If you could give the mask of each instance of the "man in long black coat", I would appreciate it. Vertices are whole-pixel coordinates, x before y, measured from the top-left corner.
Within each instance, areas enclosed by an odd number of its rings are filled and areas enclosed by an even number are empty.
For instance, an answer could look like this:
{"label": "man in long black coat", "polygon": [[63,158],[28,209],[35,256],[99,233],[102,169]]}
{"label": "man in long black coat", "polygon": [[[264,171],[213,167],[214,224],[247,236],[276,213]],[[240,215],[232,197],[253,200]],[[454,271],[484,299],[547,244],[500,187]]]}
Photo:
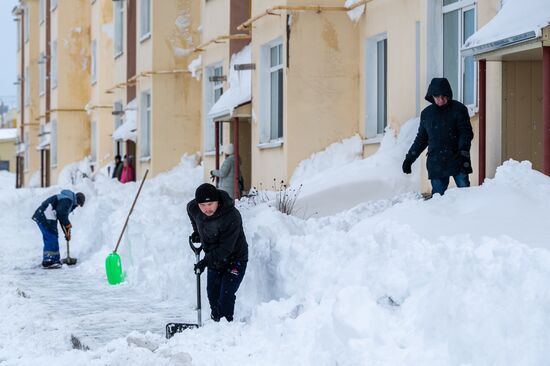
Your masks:
{"label": "man in long black coat", "polygon": [[225,317],[229,322],[233,320],[236,293],[241,283],[245,273],[248,259],[248,246],[242,224],[242,218],[233,201],[227,192],[218,189],[211,184],[205,183],[197,188],[194,199],[188,203],[187,210],[193,229],[192,242],[201,242],[205,257],[196,264],[194,269],[196,273],[202,273],[207,266],[207,292],[211,310],[211,318],[216,322]]}
{"label": "man in long black coat", "polygon": [[423,110],[420,117],[420,124],[416,138],[405,158],[402,167],[404,173],[410,174],[412,164],[428,146],[427,163],[428,176],[431,181],[432,189],[432,194],[438,193],[443,195],[448,186],[450,177],[454,178],[457,187],[470,187],[468,174],[472,173],[470,154],[471,142],[473,138],[473,133],[467,108],[460,102],[452,99],[453,95],[450,84],[446,78],[433,78],[430,84],[425,99],[432,104]]}

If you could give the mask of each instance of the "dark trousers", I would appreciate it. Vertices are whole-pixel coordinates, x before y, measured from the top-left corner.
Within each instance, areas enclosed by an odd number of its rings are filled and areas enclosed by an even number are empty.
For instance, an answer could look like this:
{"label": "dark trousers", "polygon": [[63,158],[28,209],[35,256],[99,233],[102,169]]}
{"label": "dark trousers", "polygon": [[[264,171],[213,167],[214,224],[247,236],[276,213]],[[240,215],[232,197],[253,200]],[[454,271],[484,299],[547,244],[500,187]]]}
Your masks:
{"label": "dark trousers", "polygon": [[43,263],[56,262],[60,262],[60,256],[58,240],[58,234],[57,230],[52,230],[52,228],[48,226],[41,223],[37,223],[43,237]]}
{"label": "dark trousers", "polygon": [[232,264],[227,270],[219,270],[208,268],[207,277],[207,292],[211,310],[211,316],[216,321],[224,317],[229,321],[233,321],[234,307],[236,298],[235,294],[240,286],[246,270],[247,263],[238,261]]}
{"label": "dark trousers", "polygon": [[[449,184],[450,176],[445,178],[431,179],[432,191],[432,195],[438,193],[442,196],[447,189]],[[468,174],[461,173],[453,177],[457,187],[461,188],[470,186],[470,182],[469,179]]]}

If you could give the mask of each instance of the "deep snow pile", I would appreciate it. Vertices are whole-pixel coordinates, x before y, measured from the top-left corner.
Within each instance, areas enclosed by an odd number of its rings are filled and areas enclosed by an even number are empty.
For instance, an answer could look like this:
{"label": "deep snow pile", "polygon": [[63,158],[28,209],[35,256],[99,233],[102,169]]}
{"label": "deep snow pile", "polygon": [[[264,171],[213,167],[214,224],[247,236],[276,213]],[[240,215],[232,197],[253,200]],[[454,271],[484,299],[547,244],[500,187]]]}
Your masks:
{"label": "deep snow pile", "polygon": [[[480,187],[454,190],[425,202],[413,194],[371,199],[333,215],[307,219],[281,214],[267,204],[243,205],[241,210],[250,247],[250,261],[243,284],[238,293],[236,320],[233,324],[207,322],[203,328],[187,332],[165,342],[160,331],[164,320],[156,316],[169,306],[174,320],[194,320],[194,293],[193,256],[185,241],[191,229],[184,209],[204,171],[188,157],[177,169],[147,181],[120,250],[129,279],[122,286],[107,286],[102,263],[114,244],[138,185],[106,181],[94,184],[88,181],[74,188],[86,192],[88,203],[71,217],[74,224],[74,255],[79,258],[79,267],[57,271],[28,271],[40,258],[40,236],[29,218],[36,205],[59,188],[0,191],[1,235],[0,306],[0,360],[9,365],[55,364],[134,365],[300,365],[546,365],[550,356],[548,327],[550,323],[550,253],[547,246],[550,228],[544,221],[550,202],[550,179],[531,169],[530,163],[507,162],[498,170],[496,177]],[[406,180],[396,183],[398,167],[388,166],[409,143],[399,138],[371,158],[358,161],[389,180],[387,184],[401,189],[411,183]],[[356,183],[358,175],[327,166],[322,180],[334,180],[347,187],[345,177]],[[102,343],[87,336],[93,327],[104,327],[107,334]],[[71,349],[71,333],[92,347],[87,351]],[[126,313],[116,303],[125,304],[133,299],[144,309]],[[75,308],[63,308],[65,302],[80,304]],[[153,333],[143,333],[143,323],[151,329]],[[103,303],[116,298],[106,310]],[[141,330],[128,335],[133,326]],[[60,308],[53,312],[48,302]],[[318,190],[318,197],[329,199]]]}

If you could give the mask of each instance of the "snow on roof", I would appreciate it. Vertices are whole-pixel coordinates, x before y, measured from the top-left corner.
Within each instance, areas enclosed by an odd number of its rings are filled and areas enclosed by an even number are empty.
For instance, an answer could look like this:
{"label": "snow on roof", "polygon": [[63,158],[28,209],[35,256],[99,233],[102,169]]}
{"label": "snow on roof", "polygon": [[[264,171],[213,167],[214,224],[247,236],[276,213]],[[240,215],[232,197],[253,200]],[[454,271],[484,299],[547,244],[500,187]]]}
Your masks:
{"label": "snow on roof", "polygon": [[542,29],[550,24],[550,6],[547,0],[508,0],[503,3],[501,10],[484,26],[467,39],[464,45],[463,49],[475,49],[474,53],[486,52],[495,49],[508,45],[539,37],[541,37]]}
{"label": "snow on roof", "polygon": [[0,129],[0,141],[13,140],[15,140],[17,136],[17,129],[15,128],[4,128]]}
{"label": "snow on roof", "polygon": [[42,150],[49,146],[51,142],[51,123],[47,123],[43,125],[41,125],[41,130],[39,136],[39,143],[36,148],[36,150]]}
{"label": "snow on roof", "polygon": [[251,101],[251,70],[235,70],[234,66],[240,64],[247,64],[251,63],[251,49],[249,44],[239,52],[233,55],[230,62],[229,79],[229,88],[220,98],[209,111],[208,116],[214,118],[226,115],[231,115],[234,109],[239,106]]}
{"label": "snow on roof", "polygon": [[127,140],[131,140],[135,142],[137,139],[137,132],[136,134],[137,126],[137,108],[135,99],[127,105],[125,113],[125,122],[121,125],[113,132],[112,137],[114,141],[121,140],[125,141]]}
{"label": "snow on roof", "polygon": [[[357,22],[365,11],[366,7],[366,5],[361,5],[352,10],[348,11],[347,13],[349,17],[352,21]],[[348,8],[359,2],[361,0],[346,0],[344,6],[348,7]]]}

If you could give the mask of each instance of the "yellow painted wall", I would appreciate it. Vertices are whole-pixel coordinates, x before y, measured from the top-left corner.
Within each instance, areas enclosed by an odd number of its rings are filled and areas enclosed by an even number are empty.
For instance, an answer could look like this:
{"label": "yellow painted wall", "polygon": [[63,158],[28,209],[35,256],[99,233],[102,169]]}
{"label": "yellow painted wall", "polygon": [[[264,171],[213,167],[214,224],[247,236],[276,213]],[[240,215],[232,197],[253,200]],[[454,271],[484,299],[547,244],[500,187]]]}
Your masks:
{"label": "yellow painted wall", "polygon": [[112,114],[113,106],[113,94],[105,92],[112,86],[114,75],[113,40],[113,4],[112,0],[96,0],[91,7],[91,42],[96,41],[97,54],[96,59],[96,82],[91,81],[91,98],[88,104],[90,124],[96,121],[96,143],[97,159],[95,168],[99,169],[108,164],[114,160],[114,144],[112,139],[112,135],[114,127],[114,119]]}
{"label": "yellow painted wall", "polygon": [[16,147],[15,140],[0,140],[0,160],[9,160],[9,171],[15,174],[16,168]]}

